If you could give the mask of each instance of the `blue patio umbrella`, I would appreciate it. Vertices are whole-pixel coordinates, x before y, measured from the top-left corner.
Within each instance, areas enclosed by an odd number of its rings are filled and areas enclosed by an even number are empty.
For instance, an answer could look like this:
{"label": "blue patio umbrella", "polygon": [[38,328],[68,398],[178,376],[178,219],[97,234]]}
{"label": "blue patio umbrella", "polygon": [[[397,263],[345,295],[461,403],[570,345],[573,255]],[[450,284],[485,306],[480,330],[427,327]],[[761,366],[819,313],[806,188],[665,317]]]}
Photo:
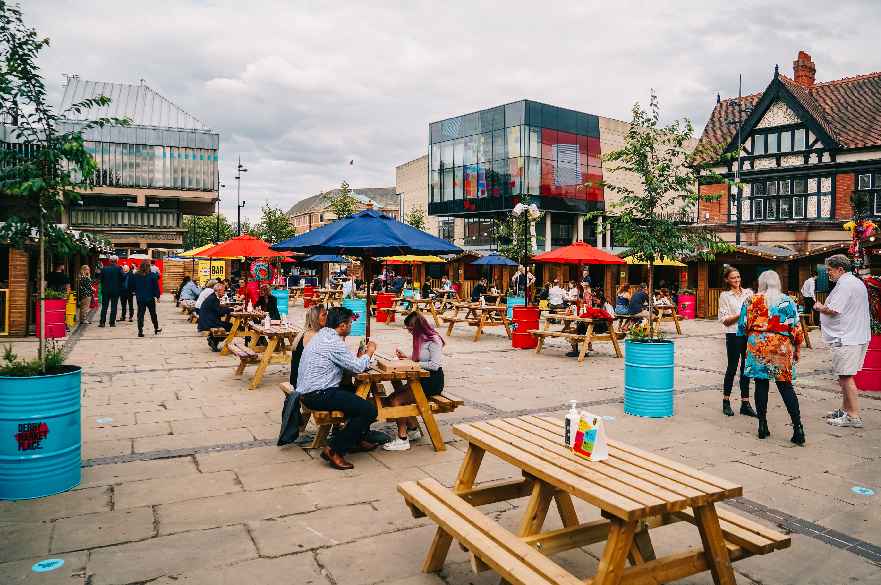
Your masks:
{"label": "blue patio umbrella", "polygon": [[365,270],[365,281],[367,285],[367,298],[368,316],[366,324],[366,337],[370,337],[370,321],[369,317],[370,297],[370,267],[368,259],[389,256],[415,254],[419,255],[438,254],[456,254],[462,252],[460,248],[446,241],[398,221],[389,216],[370,208],[363,211],[292,238],[277,243],[271,247],[279,251],[292,251],[310,254],[334,254],[362,257]]}
{"label": "blue patio umbrella", "polygon": [[496,252],[493,252],[470,263],[470,264],[475,265],[498,266],[519,266],[519,263],[515,261],[503,256]]}
{"label": "blue patio umbrella", "polygon": [[352,262],[346,258],[342,256],[330,254],[320,254],[305,258],[302,262],[325,263],[348,264]]}

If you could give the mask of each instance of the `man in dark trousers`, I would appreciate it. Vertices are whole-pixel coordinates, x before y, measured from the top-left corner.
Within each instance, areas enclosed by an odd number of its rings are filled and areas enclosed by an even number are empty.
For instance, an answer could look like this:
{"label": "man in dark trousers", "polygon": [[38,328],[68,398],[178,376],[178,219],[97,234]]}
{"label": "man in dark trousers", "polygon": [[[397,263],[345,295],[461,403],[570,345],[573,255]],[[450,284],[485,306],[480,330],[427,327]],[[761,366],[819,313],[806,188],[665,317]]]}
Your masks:
{"label": "man in dark trousers", "polygon": [[110,327],[115,327],[118,302],[123,286],[123,273],[121,269],[118,265],[118,256],[112,255],[109,259],[109,264],[102,269],[100,278],[102,299],[99,327],[104,327],[107,320],[107,310],[109,305],[110,311],[109,323]]}
{"label": "man in dark trousers", "polygon": [[[225,285],[219,282],[213,286],[214,293],[207,296],[200,307],[197,328],[198,332],[209,331],[213,328],[223,328],[229,333],[232,324],[221,319],[233,311],[228,307],[221,307],[220,300],[224,295],[225,291]],[[219,344],[223,339],[209,335],[208,340],[208,344],[212,351],[220,351]]]}

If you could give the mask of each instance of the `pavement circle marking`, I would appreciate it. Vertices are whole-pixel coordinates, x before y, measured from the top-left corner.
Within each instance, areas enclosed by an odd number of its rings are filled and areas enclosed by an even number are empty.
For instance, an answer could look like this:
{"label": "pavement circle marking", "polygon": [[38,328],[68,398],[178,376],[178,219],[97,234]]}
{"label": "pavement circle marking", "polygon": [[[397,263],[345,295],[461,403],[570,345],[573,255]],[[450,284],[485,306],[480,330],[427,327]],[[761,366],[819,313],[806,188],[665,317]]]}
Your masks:
{"label": "pavement circle marking", "polygon": [[37,573],[41,573],[53,571],[59,568],[64,565],[65,561],[62,559],[47,559],[38,562],[34,564],[31,568],[33,572]]}
{"label": "pavement circle marking", "polygon": [[875,495],[875,491],[871,488],[860,486],[855,486],[851,488],[852,492],[858,495],[867,496],[871,496]]}

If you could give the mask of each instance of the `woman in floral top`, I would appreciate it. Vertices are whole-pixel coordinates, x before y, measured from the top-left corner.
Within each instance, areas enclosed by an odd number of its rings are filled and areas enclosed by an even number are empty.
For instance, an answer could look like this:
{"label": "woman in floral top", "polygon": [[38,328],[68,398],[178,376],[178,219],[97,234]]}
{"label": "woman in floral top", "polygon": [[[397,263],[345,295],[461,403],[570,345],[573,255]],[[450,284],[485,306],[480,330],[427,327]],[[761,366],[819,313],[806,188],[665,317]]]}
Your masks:
{"label": "woman in floral top", "polygon": [[90,305],[93,295],[91,272],[89,266],[85,263],[80,269],[78,284],[77,288],[78,294],[79,322],[91,325],[91,321],[87,319],[90,309]]}
{"label": "woman in floral top", "polygon": [[791,441],[802,446],[805,441],[803,427],[801,423],[798,399],[793,387],[795,369],[794,364],[799,360],[800,346],[804,340],[796,305],[790,297],[782,293],[779,275],[771,269],[762,273],[758,280],[758,293],[743,304],[738,325],[738,335],[748,336],[744,374],[756,381],[755,400],[759,418],[758,437],[763,439],[770,435],[766,420],[769,380],[774,379],[790,416],[794,431]]}

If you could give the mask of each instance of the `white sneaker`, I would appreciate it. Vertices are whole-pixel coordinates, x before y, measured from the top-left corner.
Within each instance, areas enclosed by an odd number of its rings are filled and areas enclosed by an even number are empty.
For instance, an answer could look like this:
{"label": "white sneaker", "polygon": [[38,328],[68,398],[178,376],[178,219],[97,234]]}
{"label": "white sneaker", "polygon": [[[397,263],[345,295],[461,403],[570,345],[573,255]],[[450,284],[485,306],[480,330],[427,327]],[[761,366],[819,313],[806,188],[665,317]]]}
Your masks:
{"label": "white sneaker", "polygon": [[837,418],[831,418],[826,421],[828,424],[839,427],[844,427],[863,428],[864,424],[860,417],[853,417],[846,413],[842,416]]}
{"label": "white sneaker", "polygon": [[417,441],[421,439],[423,435],[420,427],[416,429],[410,430],[408,429],[407,433],[409,441]]}
{"label": "white sneaker", "polygon": [[822,420],[826,420],[838,418],[842,417],[846,413],[841,409],[836,409],[826,413],[822,418]]}
{"label": "white sneaker", "polygon": [[404,451],[410,449],[410,443],[408,439],[403,439],[399,437],[393,440],[382,445],[382,448],[387,451]]}

